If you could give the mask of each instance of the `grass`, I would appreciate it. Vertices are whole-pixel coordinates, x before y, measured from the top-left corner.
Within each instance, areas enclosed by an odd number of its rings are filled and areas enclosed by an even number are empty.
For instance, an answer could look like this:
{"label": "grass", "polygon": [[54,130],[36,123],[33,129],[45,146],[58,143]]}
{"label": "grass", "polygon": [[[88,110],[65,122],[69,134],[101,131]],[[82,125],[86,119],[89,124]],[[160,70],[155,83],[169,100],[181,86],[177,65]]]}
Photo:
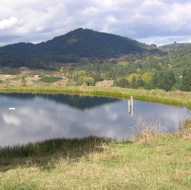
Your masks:
{"label": "grass", "polygon": [[23,145],[17,145],[12,147],[8,146],[7,146],[0,148],[0,159],[2,160],[6,160],[6,163],[8,160],[12,161],[12,159],[19,158],[39,157],[43,157],[55,154],[61,154],[66,156],[69,152],[73,155],[78,156],[84,152],[85,151],[90,149],[94,149],[96,145],[97,146],[102,145],[100,144],[109,142],[109,139],[102,138],[100,137],[91,136],[81,139],[77,138],[71,139],[62,138],[46,140],[41,142],[31,143],[30,143]]}
{"label": "grass", "polygon": [[58,81],[62,79],[63,78],[59,77],[52,76],[50,77],[44,76],[38,81],[49,83],[53,83]]}
{"label": "grass", "polygon": [[3,75],[16,75],[20,74],[20,71],[15,69],[16,70],[12,69],[14,70],[1,71],[0,74]]}
{"label": "grass", "polygon": [[[48,190],[57,189],[114,189],[127,189],[131,190],[140,189],[146,190],[151,189],[180,189],[189,190],[191,186],[191,125],[188,124],[179,131],[172,134],[163,133],[159,133],[153,130],[150,125],[145,123],[140,126],[137,126],[137,136],[129,141],[125,140],[122,142],[110,141],[107,143],[104,141],[99,141],[90,147],[85,146],[86,151],[82,151],[81,154],[76,155],[74,151],[80,151],[80,149],[75,149],[67,154],[56,153],[47,159],[39,157],[29,157],[32,161],[25,161],[15,164],[6,165],[0,164],[0,189],[35,189],[40,190],[44,189]],[[96,142],[94,138],[93,139],[91,142]],[[85,144],[89,144],[88,139]]]}

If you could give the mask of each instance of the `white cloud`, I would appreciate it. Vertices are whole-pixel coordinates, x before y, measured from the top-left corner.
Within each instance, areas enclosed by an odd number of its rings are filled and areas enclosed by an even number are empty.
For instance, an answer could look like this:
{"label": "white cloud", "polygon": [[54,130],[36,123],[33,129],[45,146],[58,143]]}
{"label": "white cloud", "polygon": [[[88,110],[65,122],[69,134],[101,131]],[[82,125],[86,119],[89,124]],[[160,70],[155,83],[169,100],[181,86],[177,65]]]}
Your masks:
{"label": "white cloud", "polygon": [[19,118],[13,115],[3,114],[3,120],[6,124],[11,125],[19,126],[21,122]]}
{"label": "white cloud", "polygon": [[18,19],[14,17],[9,18],[11,19],[4,19],[0,21],[0,30],[11,29],[9,28],[15,27],[18,21]]}
{"label": "white cloud", "polygon": [[[156,39],[169,37],[168,43],[171,38],[178,36],[178,40],[187,42],[191,40],[190,36],[191,24],[191,2],[188,0],[171,0],[167,1],[163,0],[120,0],[116,1],[112,0],[88,0],[84,2],[80,2],[76,0],[54,0],[56,1],[48,0],[19,0],[9,1],[1,0],[0,23],[0,36],[1,43],[9,43],[21,41],[31,42],[44,41],[63,34],[80,27],[94,29],[92,30],[107,32],[129,37],[135,39],[150,40],[151,38]],[[155,41],[157,45],[162,41]]]}

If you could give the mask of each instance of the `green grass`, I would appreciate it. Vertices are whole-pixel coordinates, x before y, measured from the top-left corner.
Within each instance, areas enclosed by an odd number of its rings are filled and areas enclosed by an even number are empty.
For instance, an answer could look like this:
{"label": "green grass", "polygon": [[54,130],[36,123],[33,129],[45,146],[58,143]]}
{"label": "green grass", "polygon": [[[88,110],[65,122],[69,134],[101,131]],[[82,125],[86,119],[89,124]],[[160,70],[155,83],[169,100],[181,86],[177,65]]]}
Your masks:
{"label": "green grass", "polygon": [[20,70],[16,69],[1,69],[1,70],[0,74],[3,75],[16,75],[20,74]]}
{"label": "green grass", "polygon": [[61,77],[56,77],[52,76],[52,77],[43,76],[39,81],[49,83],[53,83],[62,79]]}
{"label": "green grass", "polygon": [[[25,160],[19,161],[18,159],[10,164],[0,164],[0,189],[33,189],[42,190],[74,189],[78,190],[83,189],[109,189],[113,190],[120,189],[127,189],[132,190],[139,189],[143,190],[164,189],[179,189],[190,190],[191,182],[191,134],[190,132],[191,126],[184,128],[184,127],[178,132],[171,134],[158,133],[149,131],[146,124],[142,130],[138,129],[140,133],[134,138],[129,141],[124,140],[123,142],[110,141],[107,143],[99,140],[97,144],[95,140],[89,142],[95,142],[90,146],[82,146],[86,149],[81,149],[79,148],[67,153],[67,155],[60,152],[46,158],[38,157],[30,157]],[[75,151],[81,151],[81,154],[75,154]],[[89,144],[88,139],[85,144]]]}

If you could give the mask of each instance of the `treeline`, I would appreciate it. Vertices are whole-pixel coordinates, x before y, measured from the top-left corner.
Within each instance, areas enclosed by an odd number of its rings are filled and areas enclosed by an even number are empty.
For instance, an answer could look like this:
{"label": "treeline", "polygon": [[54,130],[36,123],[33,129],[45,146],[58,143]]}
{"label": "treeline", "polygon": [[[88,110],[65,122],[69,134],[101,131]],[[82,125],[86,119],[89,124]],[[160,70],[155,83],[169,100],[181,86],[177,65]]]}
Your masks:
{"label": "treeline", "polygon": [[65,62],[70,63],[79,61],[79,58],[76,56],[75,55],[71,56],[68,55],[64,56],[54,56],[48,55],[44,56],[34,55],[23,55],[12,53],[11,54],[7,53],[0,53],[0,66],[1,68],[6,67],[17,68],[22,67],[26,67],[30,69],[41,69],[54,70],[58,70],[61,65],[62,62]]}
{"label": "treeline", "polygon": [[115,80],[115,85],[118,86],[125,88],[134,88],[132,89],[142,88],[150,90],[153,89],[162,89],[166,91],[171,91],[173,87],[180,90],[181,88],[182,90],[182,84],[180,85],[176,83],[177,81],[175,76],[173,72],[168,72],[162,71],[164,72],[157,72],[152,76],[151,80],[145,80],[141,77],[138,78],[134,77],[133,76],[132,80],[124,79],[120,79],[116,81]]}

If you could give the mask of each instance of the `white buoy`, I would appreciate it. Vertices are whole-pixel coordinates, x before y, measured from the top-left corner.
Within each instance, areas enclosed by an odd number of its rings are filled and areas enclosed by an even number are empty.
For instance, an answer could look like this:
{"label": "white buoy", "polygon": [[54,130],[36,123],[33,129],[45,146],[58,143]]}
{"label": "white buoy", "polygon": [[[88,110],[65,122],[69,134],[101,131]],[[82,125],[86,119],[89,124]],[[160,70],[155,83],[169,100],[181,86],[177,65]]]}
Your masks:
{"label": "white buoy", "polygon": [[9,110],[15,110],[17,108],[9,108]]}

